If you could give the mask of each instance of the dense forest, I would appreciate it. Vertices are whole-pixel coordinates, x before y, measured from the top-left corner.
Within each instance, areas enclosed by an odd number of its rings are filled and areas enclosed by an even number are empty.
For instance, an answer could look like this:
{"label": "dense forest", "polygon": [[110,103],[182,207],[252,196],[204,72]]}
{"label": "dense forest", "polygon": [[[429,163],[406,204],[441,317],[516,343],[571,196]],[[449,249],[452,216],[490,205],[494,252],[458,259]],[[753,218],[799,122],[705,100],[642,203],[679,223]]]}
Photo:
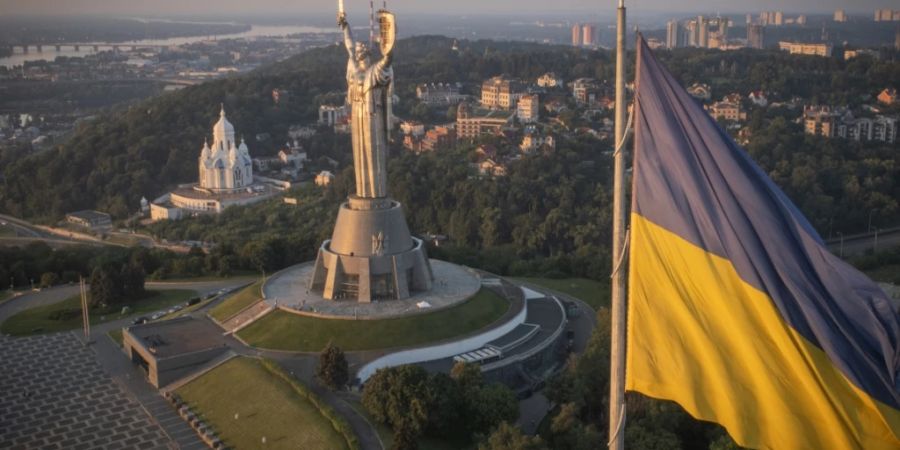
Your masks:
{"label": "dense forest", "polygon": [[[42,222],[58,221],[65,212],[88,208],[104,210],[121,220],[136,210],[140,197],[154,198],[176,184],[195,180],[197,154],[222,102],[240,135],[272,134],[269,142],[250,142],[254,156],[275,153],[291,125],[314,122],[319,104],[342,99],[345,52],[338,46],[316,49],[246,75],[202,84],[116,110],[80,125],[68,142],[40,154],[27,154],[27,146],[0,153],[0,211]],[[610,167],[609,142],[578,135],[561,138],[556,152],[525,157],[510,164],[508,177],[478,178],[469,163],[476,143],[464,144],[452,150],[416,156],[395,148],[390,161],[390,193],[405,205],[411,228],[419,233],[446,235],[450,239],[432,254],[503,273],[573,274],[601,279],[608,269]],[[900,224],[900,155],[897,144],[861,143],[803,135],[799,109],[785,106],[750,110],[748,151],[810,218],[823,236],[864,231],[869,217],[880,227]],[[231,209],[222,215],[154,225],[150,230],[160,238],[201,240],[216,243],[217,258],[205,270],[226,273],[234,269],[271,270],[314,257],[315,245],[328,235],[338,203],[346,196],[352,181],[348,137],[323,130],[305,145],[313,161],[326,156],[339,161],[344,172],[326,193],[307,187],[288,194],[301,198],[299,206],[288,206],[276,200],[252,207]],[[787,102],[796,97],[832,105],[856,105],[871,99],[881,88],[900,85],[900,62],[861,57],[850,61],[747,50],[728,52],[682,49],[658,54],[684,83],[709,82],[715,99],[731,92],[766,91],[771,102]],[[580,77],[611,78],[613,56],[609,52],[523,43],[460,42],[456,51],[447,37],[424,36],[398,42],[395,70],[400,103],[395,110],[403,118],[422,113],[413,91],[419,82],[461,81],[471,88],[490,76],[503,73],[529,80],[551,70],[568,81]],[[273,88],[290,90],[289,100],[275,104],[270,95]],[[501,147],[516,145],[485,138]]]}

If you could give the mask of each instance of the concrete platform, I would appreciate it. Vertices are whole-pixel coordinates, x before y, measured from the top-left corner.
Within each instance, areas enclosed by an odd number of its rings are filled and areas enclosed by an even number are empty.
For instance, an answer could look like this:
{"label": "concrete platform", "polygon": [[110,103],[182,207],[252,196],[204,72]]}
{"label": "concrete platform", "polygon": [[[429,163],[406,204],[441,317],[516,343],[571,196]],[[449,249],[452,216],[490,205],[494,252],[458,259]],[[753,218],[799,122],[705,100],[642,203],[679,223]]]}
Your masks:
{"label": "concrete platform", "polygon": [[[443,261],[431,259],[430,263],[434,274],[434,281],[430,291],[413,294],[410,298],[375,301],[371,303],[360,303],[352,299],[338,300],[329,300],[316,293],[309,290],[309,281],[314,269],[314,261],[307,262],[287,268],[273,275],[264,283],[263,290],[265,300],[272,305],[300,314],[318,317],[356,320],[382,319],[431,312],[458,304],[473,296],[481,287],[480,277],[474,270]],[[425,301],[431,306],[423,308],[417,305]]]}

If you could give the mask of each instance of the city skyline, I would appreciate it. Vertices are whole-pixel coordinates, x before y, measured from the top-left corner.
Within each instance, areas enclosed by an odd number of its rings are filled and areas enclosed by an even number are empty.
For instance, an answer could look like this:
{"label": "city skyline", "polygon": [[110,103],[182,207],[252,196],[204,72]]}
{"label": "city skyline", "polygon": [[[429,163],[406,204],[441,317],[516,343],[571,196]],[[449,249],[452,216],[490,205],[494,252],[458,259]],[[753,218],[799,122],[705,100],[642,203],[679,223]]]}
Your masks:
{"label": "city skyline", "polygon": [[[213,4],[204,2],[183,2],[172,0],[162,0],[151,4],[126,2],[111,0],[82,0],[71,2],[62,2],[58,0],[35,0],[27,3],[14,0],[0,0],[0,16],[9,15],[109,15],[135,14],[159,16],[184,14],[193,15],[211,15],[286,13],[326,14],[336,9],[336,3],[307,0],[261,0],[251,3],[233,0],[222,0]],[[844,0],[800,0],[782,1],[768,0],[755,2],[751,5],[737,0],[703,0],[691,2],[687,7],[679,9],[673,7],[673,3],[660,0],[648,0],[632,6],[634,13],[669,13],[674,14],[703,11],[726,13],[739,13],[770,9],[776,9],[788,12],[827,13],[843,8],[848,14],[870,13],[876,9],[894,7],[894,2],[883,0],[863,0],[851,3]],[[601,12],[614,10],[615,1],[571,0],[554,3],[551,8],[546,2],[535,0],[498,0],[488,3],[472,0],[458,0],[452,10],[442,5],[411,0],[395,0],[388,3],[390,9],[420,14],[503,14],[507,13],[526,14],[565,13],[590,11]],[[368,2],[347,0],[347,9],[351,12],[357,9],[367,9]]]}

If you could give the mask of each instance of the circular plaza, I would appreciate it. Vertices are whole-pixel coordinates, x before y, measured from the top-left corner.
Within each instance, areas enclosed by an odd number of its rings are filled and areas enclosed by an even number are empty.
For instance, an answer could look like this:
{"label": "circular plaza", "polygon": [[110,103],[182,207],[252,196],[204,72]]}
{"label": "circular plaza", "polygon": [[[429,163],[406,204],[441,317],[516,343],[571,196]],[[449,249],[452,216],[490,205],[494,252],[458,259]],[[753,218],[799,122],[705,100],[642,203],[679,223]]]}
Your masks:
{"label": "circular plaza", "polygon": [[314,270],[314,262],[308,262],[295,265],[276,273],[266,280],[262,288],[264,300],[271,305],[299,314],[326,318],[366,320],[391,318],[432,312],[450,307],[461,303],[475,295],[481,287],[481,278],[474,270],[443,261],[432,259],[430,261],[434,277],[432,288],[426,292],[417,292],[404,299],[377,300],[370,303],[361,303],[351,299],[331,300],[323,298],[322,294],[309,289],[309,282]]}

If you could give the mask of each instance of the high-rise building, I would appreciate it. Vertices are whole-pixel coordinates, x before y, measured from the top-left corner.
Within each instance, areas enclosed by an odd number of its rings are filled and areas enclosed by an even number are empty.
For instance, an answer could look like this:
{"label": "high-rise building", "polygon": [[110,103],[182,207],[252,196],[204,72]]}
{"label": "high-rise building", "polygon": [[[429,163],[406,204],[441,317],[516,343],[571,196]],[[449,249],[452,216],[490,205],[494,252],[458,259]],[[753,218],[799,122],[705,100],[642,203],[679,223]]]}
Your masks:
{"label": "high-rise building", "polygon": [[900,10],[893,10],[888,8],[886,9],[881,9],[875,10],[875,21],[900,21]]}
{"label": "high-rise building", "polygon": [[752,15],[748,13],[746,16],[745,21],[747,25],[752,24]]}
{"label": "high-rise building", "polygon": [[759,20],[759,24],[764,26],[769,24],[770,23],[769,14],[767,11],[764,11],[760,13]]}
{"label": "high-rise building", "polygon": [[764,26],[757,24],[752,24],[747,26],[747,44],[750,48],[759,49],[764,49]]}
{"label": "high-rise building", "polygon": [[582,42],[581,32],[582,28],[581,24],[576,23],[572,27],[571,31],[572,35],[572,46],[580,46]]}
{"label": "high-rise building", "polygon": [[680,25],[677,20],[674,19],[667,22],[667,36],[666,45],[668,49],[672,49],[680,47],[682,43],[681,40],[681,34]]}
{"label": "high-rise building", "polygon": [[718,30],[720,37],[723,41],[728,39],[727,38],[729,23],[729,19],[720,17],[718,20]]}
{"label": "high-rise building", "polygon": [[686,23],[685,28],[687,36],[687,46],[694,47],[698,46],[698,28],[696,20],[691,20]]}
{"label": "high-rise building", "polygon": [[709,44],[708,31],[708,25],[706,17],[702,16],[698,16],[697,22],[698,24],[698,31],[697,46],[703,48],[707,48]]}
{"label": "high-rise building", "polygon": [[596,44],[597,33],[595,25],[585,24],[582,29],[582,44],[585,46],[592,46]]}
{"label": "high-rise building", "polygon": [[844,9],[838,9],[834,12],[834,16],[833,20],[836,22],[846,22],[847,20],[847,16]]}
{"label": "high-rise building", "polygon": [[796,24],[801,25],[806,25],[807,21],[807,16],[803,14],[799,15],[798,15],[796,19]]}
{"label": "high-rise building", "polygon": [[[783,12],[781,11],[776,11],[775,13],[774,11],[774,25],[776,26],[780,26],[784,25],[784,19]],[[770,13],[770,17],[773,14],[773,13]]]}

